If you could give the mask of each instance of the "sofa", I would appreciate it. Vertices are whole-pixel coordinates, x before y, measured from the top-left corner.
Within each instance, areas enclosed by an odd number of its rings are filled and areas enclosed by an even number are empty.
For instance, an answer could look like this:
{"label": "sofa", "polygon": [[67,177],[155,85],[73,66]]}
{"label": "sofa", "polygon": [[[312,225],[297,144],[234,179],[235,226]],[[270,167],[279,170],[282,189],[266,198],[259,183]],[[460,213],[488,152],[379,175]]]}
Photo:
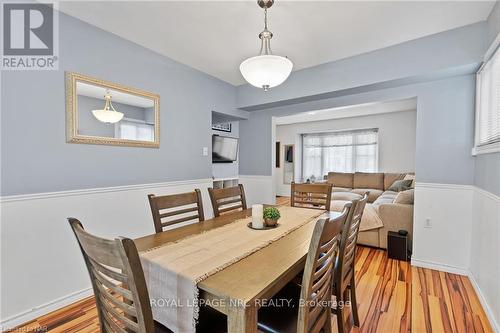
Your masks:
{"label": "sofa", "polygon": [[[336,211],[341,211],[346,202],[356,199],[360,199],[365,193],[368,193],[368,202],[365,209],[358,238],[358,244],[387,249],[387,237],[388,231],[393,231],[404,230],[408,231],[410,243],[411,244],[413,225],[413,191],[407,189],[408,195],[402,201],[403,193],[398,197],[399,192],[388,190],[395,181],[400,180],[407,179],[412,181],[410,186],[413,187],[414,177],[413,173],[346,173],[330,172],[325,178],[326,182],[332,185],[332,195],[331,210]],[[410,199],[407,198],[411,195]]]}

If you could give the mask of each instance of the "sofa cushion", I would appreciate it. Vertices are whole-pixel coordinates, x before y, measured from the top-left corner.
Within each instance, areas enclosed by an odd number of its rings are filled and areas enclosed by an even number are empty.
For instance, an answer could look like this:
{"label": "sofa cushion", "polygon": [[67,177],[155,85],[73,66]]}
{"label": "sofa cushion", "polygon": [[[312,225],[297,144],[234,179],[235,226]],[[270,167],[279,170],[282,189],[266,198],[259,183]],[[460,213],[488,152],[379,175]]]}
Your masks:
{"label": "sofa cushion", "polygon": [[385,173],[384,176],[384,190],[386,190],[397,180],[402,180],[407,175],[403,173]]}
{"label": "sofa cushion", "polygon": [[342,212],[345,205],[351,202],[348,200],[332,200],[331,203],[330,207],[330,211],[341,212]]}
{"label": "sofa cushion", "polygon": [[356,172],[354,175],[354,188],[365,189],[373,189],[384,190],[384,173],[368,173]]}
{"label": "sofa cushion", "polygon": [[348,192],[352,190],[351,188],[339,187],[334,187],[336,186],[332,187],[332,192]]}
{"label": "sofa cushion", "polygon": [[394,203],[405,204],[413,204],[414,202],[414,189],[409,189],[411,190],[402,191],[398,193],[394,200]]}
{"label": "sofa cushion", "polygon": [[403,191],[410,189],[412,181],[413,180],[397,180],[387,189],[390,191],[398,192]]}
{"label": "sofa cushion", "polygon": [[382,204],[393,203],[398,193],[398,192],[389,191],[385,191],[372,203],[373,207],[378,210],[378,207]]}
{"label": "sofa cushion", "polygon": [[351,192],[362,195],[362,196],[367,192],[369,192],[368,197],[368,202],[371,203],[375,201],[383,192],[382,190],[372,189],[356,189],[358,188],[354,189]]}
{"label": "sofa cushion", "polygon": [[350,173],[329,172],[328,174],[328,178],[327,182],[331,184],[336,187],[353,188],[353,180],[354,174]]}
{"label": "sofa cushion", "polygon": [[350,192],[336,192],[332,193],[332,200],[350,201],[362,199],[362,195],[356,193]]}

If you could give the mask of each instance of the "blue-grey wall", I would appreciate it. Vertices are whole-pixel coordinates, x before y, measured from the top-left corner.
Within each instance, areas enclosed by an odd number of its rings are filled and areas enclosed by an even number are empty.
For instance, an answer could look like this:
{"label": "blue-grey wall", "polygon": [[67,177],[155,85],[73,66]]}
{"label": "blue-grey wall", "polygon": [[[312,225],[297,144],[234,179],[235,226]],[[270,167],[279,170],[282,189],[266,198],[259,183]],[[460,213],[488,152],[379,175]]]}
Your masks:
{"label": "blue-grey wall", "polygon": [[[202,147],[211,147],[211,111],[239,114],[235,107],[235,90],[233,86],[208,75],[162,56],[117,36],[60,13],[60,62],[58,71],[3,71],[1,81],[1,148],[2,154],[1,195],[9,195],[170,181],[211,177],[212,167],[210,156],[202,156]],[[72,144],[66,143],[65,124],[65,82],[64,71],[71,71],[159,94],[161,114],[160,149]]]}
{"label": "blue-grey wall", "polygon": [[418,182],[428,182],[458,184],[473,184],[474,161],[471,155],[471,150],[473,146],[473,130],[475,79],[474,75],[469,74],[438,80],[386,89],[365,92],[318,101],[314,101],[259,111],[250,112],[249,120],[240,121],[240,137],[241,141],[240,150],[240,174],[251,175],[271,175],[272,167],[271,159],[272,153],[271,120],[272,116],[280,116],[313,110],[389,100],[417,97],[416,173]]}

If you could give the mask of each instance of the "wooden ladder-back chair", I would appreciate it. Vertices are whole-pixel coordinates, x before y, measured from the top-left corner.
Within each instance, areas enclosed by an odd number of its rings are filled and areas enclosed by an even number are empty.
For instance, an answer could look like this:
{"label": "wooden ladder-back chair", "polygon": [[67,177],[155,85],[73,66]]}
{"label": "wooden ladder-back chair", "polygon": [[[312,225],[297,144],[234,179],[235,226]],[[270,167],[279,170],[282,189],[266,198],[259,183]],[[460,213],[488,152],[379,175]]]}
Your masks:
{"label": "wooden ladder-back chair", "polygon": [[332,186],[331,184],[301,184],[291,183],[291,206],[294,207],[311,208],[325,210],[329,211],[331,202]]}
{"label": "wooden ladder-back chair", "polygon": [[[316,224],[313,232],[305,265],[300,293],[300,300],[297,314],[297,308],[284,307],[267,307],[259,309],[259,330],[266,332],[283,332],[314,333],[322,331],[331,333],[331,298],[332,274],[340,242],[342,228],[346,221],[350,208],[350,202],[345,207],[341,215],[334,219],[320,219]],[[297,299],[299,295],[290,295],[285,293],[276,295],[276,299]],[[286,288],[297,288],[296,284],[289,284]]]}
{"label": "wooden ladder-back chair", "polygon": [[243,185],[239,184],[238,186],[217,189],[209,188],[208,189],[209,194],[213,208],[214,216],[217,217],[221,215],[221,213],[225,213],[236,210],[243,210],[247,209],[246,199]]}
{"label": "wooden ladder-back chair", "polygon": [[139,256],[134,242],[127,238],[118,238],[114,240],[103,239],[87,233],[80,222],[73,218],[67,218],[70,224],[79,244],[82,253],[90,276],[95,297],[101,332],[129,333],[134,332],[142,333],[171,332],[153,320],[148,292]]}
{"label": "wooden ladder-back chair", "polygon": [[149,194],[148,197],[152,213],[155,230],[156,234],[162,232],[164,227],[170,226],[179,223],[193,220],[204,221],[204,213],[200,189],[195,189],[194,191],[185,193],[161,196],[157,196],[153,194]]}
{"label": "wooden ladder-back chair", "polygon": [[346,331],[344,317],[344,304],[348,298],[351,302],[351,306],[353,317],[354,325],[359,327],[359,318],[357,306],[355,279],[355,265],[356,245],[363,212],[368,199],[368,194],[366,193],[363,198],[352,202],[352,208],[342,231],[342,235],[340,243],[338,255],[333,273],[334,278],[333,285],[333,294],[336,298],[337,307],[333,309],[337,316],[338,332],[342,333]]}

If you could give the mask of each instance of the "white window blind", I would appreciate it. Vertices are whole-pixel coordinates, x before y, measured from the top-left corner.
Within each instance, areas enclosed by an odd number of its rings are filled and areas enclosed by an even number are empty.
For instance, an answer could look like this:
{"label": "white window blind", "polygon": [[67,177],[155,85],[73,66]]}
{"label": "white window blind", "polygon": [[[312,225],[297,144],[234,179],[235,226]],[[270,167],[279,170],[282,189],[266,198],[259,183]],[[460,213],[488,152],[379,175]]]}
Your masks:
{"label": "white window blind", "polygon": [[307,134],[303,134],[302,141],[303,147],[302,152],[303,162],[302,173],[304,180],[313,176],[317,179],[320,179],[329,172],[353,172],[357,171],[362,172],[378,172],[378,129],[321,133]]}
{"label": "white window blind", "polygon": [[117,124],[117,128],[116,132],[118,138],[131,140],[148,141],[154,141],[154,125],[134,120],[122,120]]}
{"label": "white window blind", "polygon": [[486,146],[500,143],[500,51],[497,50],[483,66],[477,75],[476,100],[476,148],[480,149]]}

